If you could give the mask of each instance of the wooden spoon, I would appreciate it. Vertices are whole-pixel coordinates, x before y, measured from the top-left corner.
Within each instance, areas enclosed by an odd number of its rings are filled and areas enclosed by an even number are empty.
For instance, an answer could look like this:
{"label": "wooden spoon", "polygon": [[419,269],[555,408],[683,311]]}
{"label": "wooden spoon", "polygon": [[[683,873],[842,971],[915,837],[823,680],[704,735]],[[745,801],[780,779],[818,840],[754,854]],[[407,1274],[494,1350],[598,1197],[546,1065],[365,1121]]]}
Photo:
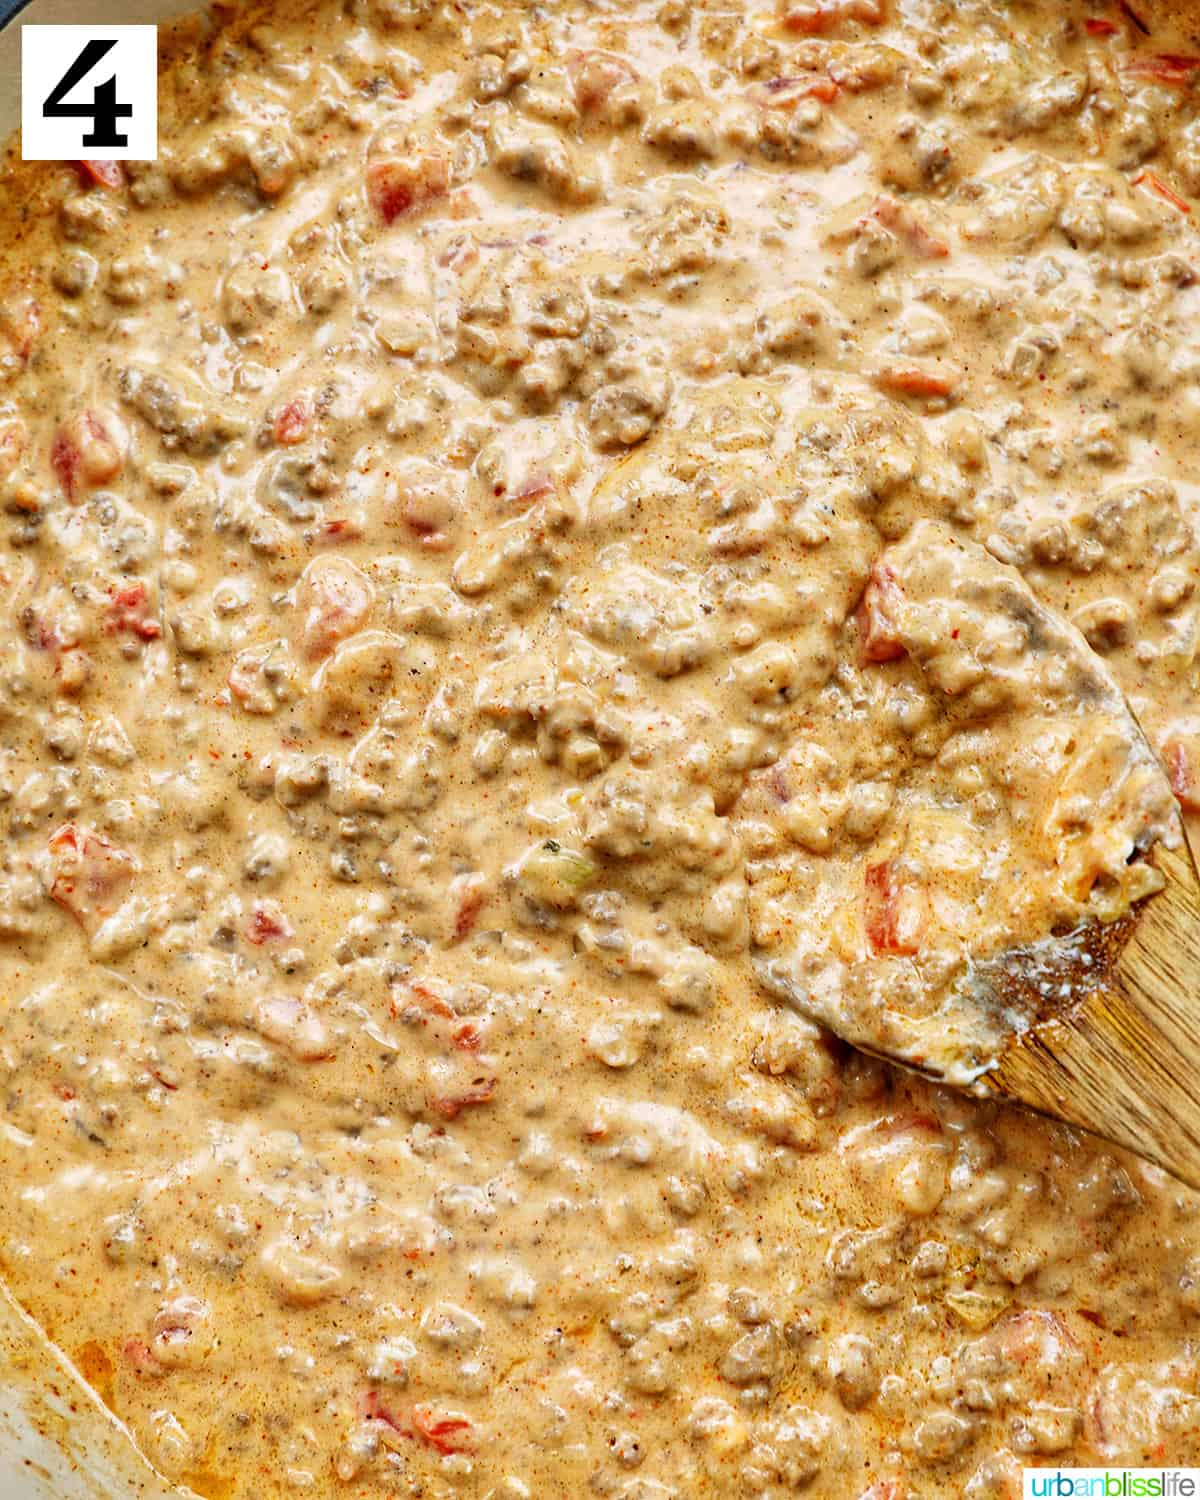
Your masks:
{"label": "wooden spoon", "polygon": [[1097,1134],[1153,1162],[1191,1186],[1200,1188],[1200,876],[1187,837],[1177,850],[1157,845],[1145,856],[1164,876],[1164,889],[1142,901],[1129,916],[1111,924],[1091,923],[1069,938],[1009,952],[978,970],[982,1002],[1026,1012],[1034,1018],[1026,1030],[1014,1030],[1002,1055],[970,1086],[973,1094],[1017,1103]]}
{"label": "wooden spoon", "polygon": [[[1200,1187],[1200,877],[1161,762],[1114,678],[1075,629],[1036,597],[1022,577],[979,547],[929,520],[918,522],[878,558],[860,610],[863,660],[887,662],[899,654],[953,725],[968,726],[989,713],[995,684],[1007,689],[1015,746],[1028,714],[1031,735],[1059,714],[1074,724],[1077,761],[1040,787],[1027,759],[1012,755],[1029,779],[1023,791],[1014,780],[1016,800],[1059,796],[1065,783],[1076,785],[1103,835],[1087,858],[1098,858],[1115,843],[1156,869],[1164,885],[1111,923],[1089,915],[1062,937],[1050,923],[1024,925],[1017,945],[968,962],[951,996],[926,1016],[888,1015],[885,989],[882,1025],[872,1004],[847,1006],[844,1031],[837,1005],[817,1014],[853,1044],[862,1045],[974,1095],[1018,1103],[1088,1130],[1146,1157],[1193,1186]],[[1072,839],[1060,826],[1050,858],[1065,859]],[[1116,748],[1112,756],[1090,752],[1109,737]],[[984,690],[979,704],[972,702],[973,683]],[[1085,858],[1075,883],[1088,873]]]}
{"label": "wooden spoon", "polygon": [[[767,994],[817,1020],[855,1046],[979,1097],[1015,1102],[1105,1137],[1200,1188],[1200,879],[1164,766],[1111,673],[1075,627],[1036,597],[1018,572],[941,522],[920,520],[875,559],[856,618],[859,672],[885,671],[936,706],[952,757],[992,756],[996,788],[1011,803],[1012,817],[993,837],[918,754],[898,762],[911,805],[937,805],[954,827],[971,829],[992,860],[990,895],[969,894],[960,906],[944,885],[919,908],[935,933],[924,951],[921,921],[902,934],[891,864],[912,839],[918,885],[938,862],[922,863],[930,823],[916,820],[916,834],[897,819],[897,843],[851,853],[823,899],[846,903],[849,938],[838,944],[811,922],[798,921],[799,941],[776,937],[753,963],[754,979]],[[974,738],[981,725],[999,727],[983,752]],[[972,924],[971,900],[985,915]]]}

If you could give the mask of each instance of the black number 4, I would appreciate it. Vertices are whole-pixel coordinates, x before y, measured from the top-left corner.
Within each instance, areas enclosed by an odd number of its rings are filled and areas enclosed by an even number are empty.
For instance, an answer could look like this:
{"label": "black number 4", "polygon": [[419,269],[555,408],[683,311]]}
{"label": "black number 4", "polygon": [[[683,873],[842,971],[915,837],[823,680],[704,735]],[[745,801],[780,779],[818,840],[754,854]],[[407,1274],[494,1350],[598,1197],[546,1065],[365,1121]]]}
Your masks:
{"label": "black number 4", "polygon": [[116,94],[117,84],[115,75],[94,88],[91,104],[65,102],[65,97],[108,53],[116,44],[114,40],[93,38],[85,46],[44,102],[42,111],[45,118],[91,118],[92,130],[82,137],[85,147],[118,148],[128,145],[128,135],[117,131],[117,119],[133,116],[133,105],[117,103]]}

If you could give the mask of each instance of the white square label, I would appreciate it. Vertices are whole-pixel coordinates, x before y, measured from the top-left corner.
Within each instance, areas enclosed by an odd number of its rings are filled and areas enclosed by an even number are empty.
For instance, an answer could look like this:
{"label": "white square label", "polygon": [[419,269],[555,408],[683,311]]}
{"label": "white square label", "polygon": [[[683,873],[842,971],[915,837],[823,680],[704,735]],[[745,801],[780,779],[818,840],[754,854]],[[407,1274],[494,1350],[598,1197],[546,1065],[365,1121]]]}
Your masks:
{"label": "white square label", "polygon": [[157,26],[23,25],[22,32],[22,157],[27,160],[154,160],[157,156]]}

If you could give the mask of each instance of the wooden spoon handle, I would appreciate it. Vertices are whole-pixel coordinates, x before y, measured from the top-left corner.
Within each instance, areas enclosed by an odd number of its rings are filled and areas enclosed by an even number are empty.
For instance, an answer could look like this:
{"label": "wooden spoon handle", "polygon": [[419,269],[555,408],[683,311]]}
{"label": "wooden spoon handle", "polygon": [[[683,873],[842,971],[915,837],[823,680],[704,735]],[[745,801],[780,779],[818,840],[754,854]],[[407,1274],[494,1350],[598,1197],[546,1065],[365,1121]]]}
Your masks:
{"label": "wooden spoon handle", "polygon": [[1115,955],[1092,974],[1074,976],[1078,999],[1061,1013],[1045,1018],[1015,1039],[998,1064],[981,1079],[982,1092],[1020,1103],[1100,1135],[1155,1162],[1191,1186],[1200,1187],[1200,880],[1187,845],[1178,851],[1158,847],[1151,857],[1167,882],[1161,892],[1146,900]]}

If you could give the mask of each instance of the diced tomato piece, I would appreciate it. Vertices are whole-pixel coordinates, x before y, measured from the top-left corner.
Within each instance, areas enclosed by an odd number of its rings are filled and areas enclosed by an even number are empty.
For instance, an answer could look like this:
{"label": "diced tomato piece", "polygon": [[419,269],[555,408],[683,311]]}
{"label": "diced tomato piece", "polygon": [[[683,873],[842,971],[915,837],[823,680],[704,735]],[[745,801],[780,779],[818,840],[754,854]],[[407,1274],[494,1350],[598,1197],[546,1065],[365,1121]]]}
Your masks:
{"label": "diced tomato piece", "polygon": [[811,35],[817,34],[831,28],[834,23],[831,7],[818,4],[808,5],[803,4],[787,7],[782,22],[790,29]]}
{"label": "diced tomato piece", "polygon": [[139,581],[128,586],[110,591],[109,619],[106,627],[109,633],[127,632],[147,641],[159,638],[162,633],[161,625],[151,612],[151,603],[146,586],[143,582]]}
{"label": "diced tomato piece", "polygon": [[431,1406],[419,1403],[413,1406],[413,1425],[418,1436],[440,1453],[447,1454],[473,1451],[474,1444],[472,1423],[465,1416],[445,1412]]}
{"label": "diced tomato piece", "polygon": [[603,107],[613,92],[621,87],[635,83],[639,75],[625,59],[602,51],[583,51],[571,54],[567,61],[567,69],[577,106],[582,113],[591,113]]}
{"label": "diced tomato piece", "polygon": [[87,929],[94,927],[120,905],[137,871],[132,857],[98,832],[75,824],[66,824],[59,828],[49,839],[51,880],[50,896]]}
{"label": "diced tomato piece", "polygon": [[821,34],[831,30],[843,22],[854,22],[871,25],[881,25],[886,20],[887,12],[884,0],[784,0],[781,19],[786,28],[809,35]]}
{"label": "diced tomato piece", "polygon": [[484,903],[485,893],[481,888],[473,888],[464,895],[455,918],[453,933],[453,941],[461,941],[473,930],[478,914]]}
{"label": "diced tomato piece", "polygon": [[1089,35],[1100,37],[1114,35],[1118,30],[1117,24],[1104,19],[1092,17],[1085,19],[1084,26]]}
{"label": "diced tomato piece", "polygon": [[[420,981],[408,980],[399,995],[393,994],[391,1008],[393,1016],[404,1016],[411,1021],[420,1020],[422,1024],[432,1025],[433,1034],[444,1036],[458,1050],[474,1053],[481,1049],[483,1041],[482,1023],[478,1020],[461,1017],[446,1000]],[[439,1100],[432,1103],[440,1114],[451,1108],[456,1115],[465,1104],[457,1100]],[[454,1023],[451,1027],[443,1023]]]}
{"label": "diced tomato piece", "polygon": [[1187,812],[1200,812],[1200,786],[1187,748],[1181,741],[1173,740],[1163,746],[1162,752],[1168,771],[1171,787],[1181,807]]}
{"label": "diced tomato piece", "polygon": [[64,491],[69,498],[74,496],[79,477],[80,453],[78,446],[68,438],[65,432],[60,430],[52,442],[50,463]]}
{"label": "diced tomato piece", "polygon": [[1193,73],[1200,69],[1200,55],[1187,55],[1175,53],[1161,53],[1154,56],[1151,60],[1157,64],[1183,72]]}
{"label": "diced tomato piece", "polygon": [[841,89],[838,83],[826,74],[804,74],[771,78],[753,94],[759,103],[775,109],[793,109],[805,98],[814,98],[824,103],[832,103],[840,96]]}
{"label": "diced tomato piece", "polygon": [[50,463],[67,497],[73,497],[78,480],[80,457],[78,446],[70,440],[64,431],[60,430],[53,440],[50,455]]}
{"label": "diced tomato piece", "polygon": [[85,160],[75,163],[84,186],[97,185],[114,190],[123,187],[125,183],[125,174],[120,162],[109,160]]}
{"label": "diced tomato piece", "polygon": [[286,403],[277,413],[274,423],[274,436],[277,443],[284,445],[294,445],[304,441],[310,431],[313,415],[311,406],[306,397],[300,396]]}
{"label": "diced tomato piece", "polygon": [[465,1415],[445,1411],[428,1404],[416,1403],[411,1410],[411,1423],[389,1407],[374,1389],[365,1393],[361,1401],[361,1411],[366,1420],[380,1422],[402,1437],[423,1441],[443,1454],[470,1452],[474,1447],[473,1425]]}
{"label": "diced tomato piece", "polygon": [[94,411],[87,410],[74,417],[60,427],[52,443],[50,463],[68,498],[74,498],[79,488],[107,483],[120,473],[124,460],[121,448],[108,427]]}
{"label": "diced tomato piece", "polygon": [[416,195],[409,174],[400,170],[393,162],[379,162],[367,169],[368,195],[371,206],[384,223],[389,225],[412,208]]}
{"label": "diced tomato piece", "polygon": [[366,533],[361,521],[357,517],[334,518],[323,522],[318,529],[318,538],[321,542],[331,545],[338,545],[362,538]]}
{"label": "diced tomato piece", "polygon": [[840,85],[830,77],[817,77],[807,88],[805,92],[808,97],[814,98],[824,103],[834,103],[839,96],[841,91]]}
{"label": "diced tomato piece", "polygon": [[875,1481],[866,1488],[857,1500],[900,1500],[902,1490],[900,1482],[894,1479],[881,1479]]}
{"label": "diced tomato piece", "polygon": [[313,661],[330,653],[339,642],[354,634],[362,628],[370,611],[374,596],[373,586],[364,573],[347,560],[327,555],[314,560],[305,571],[297,590],[297,606],[302,611],[301,644],[304,655]]}
{"label": "diced tomato piece", "polygon": [[954,382],[945,376],[919,367],[887,366],[873,376],[874,385],[888,394],[908,397],[933,398],[950,396],[954,390]]}
{"label": "diced tomato piece", "polygon": [[407,1010],[412,1009],[442,1019],[451,1020],[456,1018],[456,1013],[446,1000],[420,981],[410,980],[404,984],[401,1000],[393,996],[391,1008],[394,1015],[401,1015]]}
{"label": "diced tomato piece", "polygon": [[925,893],[914,885],[905,882],[897,873],[895,861],[889,860],[865,867],[864,918],[868,940],[874,952],[880,954],[912,955],[919,950],[927,917]]}
{"label": "diced tomato piece", "polygon": [[452,896],[456,903],[452,932],[452,941],[459,942],[466,938],[473,930],[487,897],[487,889],[483,876],[476,875],[457,878],[453,883]]}
{"label": "diced tomato piece", "polygon": [[916,213],[908,204],[888,195],[881,195],[872,206],[871,215],[886,228],[900,235],[915,254],[927,259],[945,258],[949,256],[950,248],[947,242],[930,232]]}
{"label": "diced tomato piece", "polygon": [[489,1102],[494,1095],[496,1087],[496,1079],[478,1081],[461,1093],[456,1095],[431,1097],[428,1102],[431,1109],[443,1118],[450,1121],[457,1119],[464,1109]]}
{"label": "diced tomato piece", "polygon": [[1136,59],[1128,64],[1123,71],[1131,77],[1172,87],[1184,87],[1189,85],[1200,66],[1200,56],[1195,56],[1171,53],[1162,53]]}
{"label": "diced tomato piece", "polygon": [[277,941],[286,941],[294,935],[292,928],[279,904],[270,900],[255,901],[245,932],[248,941],[256,945],[263,945]]}
{"label": "diced tomato piece", "polygon": [[434,151],[426,155],[376,157],[366,168],[367,196],[372,209],[385,225],[390,225],[398,218],[422,207],[434,199],[445,195],[450,185],[450,163],[446,156]]}
{"label": "diced tomato piece", "polygon": [[453,1045],[460,1050],[475,1053],[481,1050],[483,1041],[483,1036],[479,1026],[475,1022],[467,1021],[455,1028],[452,1034]]}
{"label": "diced tomato piece", "polygon": [[1143,169],[1131,180],[1134,186],[1143,184],[1180,212],[1186,214],[1191,214],[1191,205],[1171,188],[1155,173],[1147,169]]}
{"label": "diced tomato piece", "polygon": [[877,563],[872,570],[859,605],[856,617],[860,636],[859,658],[863,664],[879,664],[899,659],[907,653],[899,632],[899,613],[905,598],[896,580],[894,570],[885,563]]}

